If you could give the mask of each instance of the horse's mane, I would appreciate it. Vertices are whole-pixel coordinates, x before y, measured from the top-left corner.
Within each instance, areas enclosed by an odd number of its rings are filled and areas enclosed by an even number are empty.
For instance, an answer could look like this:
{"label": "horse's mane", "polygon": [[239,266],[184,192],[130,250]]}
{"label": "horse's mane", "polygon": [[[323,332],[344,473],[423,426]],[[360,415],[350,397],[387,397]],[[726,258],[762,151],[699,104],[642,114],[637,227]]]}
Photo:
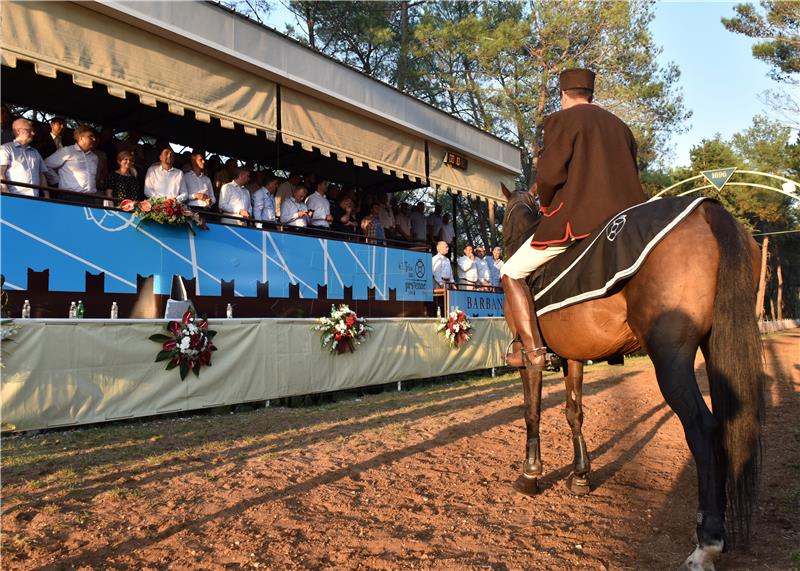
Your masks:
{"label": "horse's mane", "polygon": [[506,260],[516,252],[522,244],[532,236],[541,219],[533,197],[527,192],[513,192],[509,198],[503,221],[503,249]]}

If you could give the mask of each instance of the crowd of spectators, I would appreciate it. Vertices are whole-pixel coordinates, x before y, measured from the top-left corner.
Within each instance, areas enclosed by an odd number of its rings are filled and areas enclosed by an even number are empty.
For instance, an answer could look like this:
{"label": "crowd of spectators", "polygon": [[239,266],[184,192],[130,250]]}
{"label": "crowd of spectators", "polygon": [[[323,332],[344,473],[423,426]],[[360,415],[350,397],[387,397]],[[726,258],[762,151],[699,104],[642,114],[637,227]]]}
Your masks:
{"label": "crowd of spectators", "polygon": [[[220,157],[197,150],[176,153],[167,140],[145,140],[138,132],[128,132],[121,139],[109,128],[96,129],[82,124],[70,132],[64,119],[55,116],[47,123],[36,125],[26,118],[10,119],[7,107],[2,106],[2,138],[0,148],[0,179],[70,191],[69,200],[86,204],[111,206],[122,199],[140,200],[155,197],[171,197],[198,211],[220,214],[219,221],[235,225],[276,224],[297,227],[309,227],[365,237],[369,243],[382,243],[386,240],[396,240],[431,247],[441,240],[452,248],[455,234],[450,218],[438,204],[427,216],[424,203],[399,202],[388,193],[367,192],[351,186],[342,186],[311,173],[287,173],[285,178],[270,170],[229,158],[224,163]],[[3,191],[31,196],[40,196],[39,188],[1,184]]]}

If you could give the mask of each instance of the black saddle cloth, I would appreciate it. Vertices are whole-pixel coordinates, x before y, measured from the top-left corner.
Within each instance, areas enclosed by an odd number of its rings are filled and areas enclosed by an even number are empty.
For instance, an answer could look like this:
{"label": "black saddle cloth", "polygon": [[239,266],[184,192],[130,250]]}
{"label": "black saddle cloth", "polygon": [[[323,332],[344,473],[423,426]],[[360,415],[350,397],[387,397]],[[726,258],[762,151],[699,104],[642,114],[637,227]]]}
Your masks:
{"label": "black saddle cloth", "polygon": [[654,247],[706,198],[700,197],[668,197],[636,205],[619,213],[585,239],[578,241],[566,251],[534,272],[528,279],[529,286],[533,289],[538,316],[582,302],[606,296],[636,273]]}

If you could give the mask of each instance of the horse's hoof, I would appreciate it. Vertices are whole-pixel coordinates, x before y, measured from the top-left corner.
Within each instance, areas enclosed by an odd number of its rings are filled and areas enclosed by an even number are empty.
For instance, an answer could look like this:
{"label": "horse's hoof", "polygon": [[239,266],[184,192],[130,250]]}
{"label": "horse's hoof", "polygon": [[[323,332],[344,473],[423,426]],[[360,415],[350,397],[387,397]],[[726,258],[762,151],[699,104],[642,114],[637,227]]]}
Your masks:
{"label": "horse's hoof", "polygon": [[714,561],[719,557],[723,550],[724,543],[721,541],[701,547],[696,547],[694,551],[684,562],[680,567],[678,571],[715,571]]}
{"label": "horse's hoof", "polygon": [[566,481],[566,488],[573,494],[579,496],[583,496],[590,493],[590,485],[588,477],[582,476],[578,476],[571,472]]}
{"label": "horse's hoof", "polygon": [[539,494],[538,477],[528,476],[523,473],[516,480],[513,485],[515,490],[525,495],[532,496]]}

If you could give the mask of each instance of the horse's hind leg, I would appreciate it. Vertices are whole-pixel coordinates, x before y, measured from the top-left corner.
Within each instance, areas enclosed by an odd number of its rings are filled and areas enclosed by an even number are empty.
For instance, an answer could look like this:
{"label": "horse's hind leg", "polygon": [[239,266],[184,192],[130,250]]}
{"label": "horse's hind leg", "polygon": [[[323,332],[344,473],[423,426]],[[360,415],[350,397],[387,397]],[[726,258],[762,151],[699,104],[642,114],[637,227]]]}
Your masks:
{"label": "horse's hind leg", "polygon": [[697,548],[685,562],[682,568],[693,571],[706,571],[714,569],[714,561],[723,551],[725,540],[725,490],[724,486],[725,474],[719,442],[718,423],[704,401],[694,374],[694,361],[700,340],[695,341],[691,338],[696,336],[691,323],[685,317],[673,315],[662,322],[657,332],[655,326],[646,337],[647,350],[654,364],[659,387],[667,403],[677,415],[682,423],[687,443],[696,463],[698,479],[699,508],[697,522]]}
{"label": "horse's hind leg", "polygon": [[571,429],[574,451],[573,469],[566,482],[567,487],[573,494],[584,495],[590,492],[589,478],[590,462],[585,440],[582,431],[583,413],[582,409],[583,363],[579,361],[568,360],[568,374],[565,380],[566,390],[566,401],[565,414]]}
{"label": "horse's hind leg", "polygon": [[521,477],[517,481],[517,487],[525,493],[534,494],[538,492],[538,478],[542,475],[543,471],[540,448],[540,425],[542,382],[542,372],[532,372],[525,369],[520,371],[524,394],[524,416],[526,427],[526,454]]}

